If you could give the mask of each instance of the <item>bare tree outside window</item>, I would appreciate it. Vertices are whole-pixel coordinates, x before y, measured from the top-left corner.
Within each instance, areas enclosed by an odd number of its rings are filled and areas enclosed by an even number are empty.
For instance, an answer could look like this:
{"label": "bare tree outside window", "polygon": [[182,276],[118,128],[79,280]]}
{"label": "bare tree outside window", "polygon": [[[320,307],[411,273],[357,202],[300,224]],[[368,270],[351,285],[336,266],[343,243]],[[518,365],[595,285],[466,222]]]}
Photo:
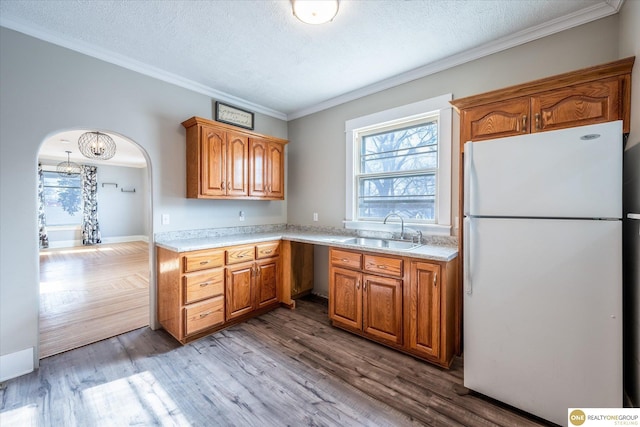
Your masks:
{"label": "bare tree outside window", "polygon": [[438,118],[430,117],[417,124],[380,131],[370,131],[358,135],[360,143],[358,172],[357,176],[358,220],[381,220],[391,212],[395,212],[406,218],[427,222],[436,221],[436,180],[438,164]]}
{"label": "bare tree outside window", "polygon": [[44,203],[47,225],[79,225],[82,221],[82,206],[81,179],[80,174],[68,177],[60,175],[56,172],[43,171],[44,183]]}

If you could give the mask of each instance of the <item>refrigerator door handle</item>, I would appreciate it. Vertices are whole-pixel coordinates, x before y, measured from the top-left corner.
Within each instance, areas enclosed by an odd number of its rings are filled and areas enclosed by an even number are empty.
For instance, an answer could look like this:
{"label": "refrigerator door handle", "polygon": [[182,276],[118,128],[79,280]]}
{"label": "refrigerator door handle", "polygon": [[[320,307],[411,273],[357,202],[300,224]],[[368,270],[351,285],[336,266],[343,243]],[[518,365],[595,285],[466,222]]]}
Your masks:
{"label": "refrigerator door handle", "polygon": [[464,283],[465,291],[467,295],[471,295],[472,291],[471,266],[471,232],[472,228],[471,223],[472,219],[468,217],[465,217],[463,223],[464,240],[463,243],[463,279]]}
{"label": "refrigerator door handle", "polygon": [[464,182],[463,180],[464,188],[463,211],[464,215],[469,215],[471,206],[470,206],[472,190],[471,186],[472,184],[471,176],[473,161],[473,152],[474,142],[468,142],[464,144]]}

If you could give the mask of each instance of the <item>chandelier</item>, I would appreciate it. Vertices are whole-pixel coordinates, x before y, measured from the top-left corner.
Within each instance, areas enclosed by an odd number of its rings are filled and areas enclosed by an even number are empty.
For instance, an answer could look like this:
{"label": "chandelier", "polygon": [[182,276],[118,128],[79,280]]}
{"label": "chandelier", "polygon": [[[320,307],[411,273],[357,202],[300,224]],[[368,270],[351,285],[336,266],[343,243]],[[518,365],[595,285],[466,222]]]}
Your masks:
{"label": "chandelier", "polygon": [[79,137],[78,144],[79,150],[84,156],[91,159],[106,160],[110,159],[116,154],[116,145],[113,139],[109,136],[100,132],[86,132]]}
{"label": "chandelier", "polygon": [[56,169],[58,174],[64,176],[71,176],[79,174],[81,171],[81,167],[75,163],[70,161],[70,155],[71,151],[66,151],[67,155],[67,162],[62,162],[58,164]]}

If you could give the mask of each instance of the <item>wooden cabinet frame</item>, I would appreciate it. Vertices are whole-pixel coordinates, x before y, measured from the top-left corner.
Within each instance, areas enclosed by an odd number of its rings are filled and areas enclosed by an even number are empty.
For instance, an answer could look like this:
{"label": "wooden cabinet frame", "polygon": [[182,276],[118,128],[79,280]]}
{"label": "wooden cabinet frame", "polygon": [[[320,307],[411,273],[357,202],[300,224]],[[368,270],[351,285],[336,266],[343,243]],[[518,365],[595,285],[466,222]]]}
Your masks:
{"label": "wooden cabinet frame", "polygon": [[284,200],[284,164],[286,140],[260,134],[230,125],[201,118],[194,117],[182,123],[186,130],[186,158],[187,198],[278,200]]}

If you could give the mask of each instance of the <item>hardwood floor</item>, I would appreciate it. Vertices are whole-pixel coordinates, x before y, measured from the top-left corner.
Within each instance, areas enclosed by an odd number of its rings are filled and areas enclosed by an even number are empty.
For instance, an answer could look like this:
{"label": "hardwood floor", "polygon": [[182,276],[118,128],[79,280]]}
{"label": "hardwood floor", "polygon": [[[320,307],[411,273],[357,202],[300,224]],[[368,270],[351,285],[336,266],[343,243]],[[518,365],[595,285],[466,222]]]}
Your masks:
{"label": "hardwood floor", "polygon": [[134,242],[56,249],[40,250],[40,359],[101,340],[148,325],[149,317],[149,248],[146,242]]}
{"label": "hardwood floor", "polygon": [[8,381],[0,391],[0,421],[1,425],[82,426],[164,425],[193,426],[302,426],[531,426],[544,425],[527,416],[472,394],[460,396],[454,391],[462,382],[462,360],[455,360],[452,370],[444,370],[330,326],[325,305],[299,299],[296,310],[281,308],[184,346],[180,345],[165,332],[144,328],[42,360],[39,371]]}

